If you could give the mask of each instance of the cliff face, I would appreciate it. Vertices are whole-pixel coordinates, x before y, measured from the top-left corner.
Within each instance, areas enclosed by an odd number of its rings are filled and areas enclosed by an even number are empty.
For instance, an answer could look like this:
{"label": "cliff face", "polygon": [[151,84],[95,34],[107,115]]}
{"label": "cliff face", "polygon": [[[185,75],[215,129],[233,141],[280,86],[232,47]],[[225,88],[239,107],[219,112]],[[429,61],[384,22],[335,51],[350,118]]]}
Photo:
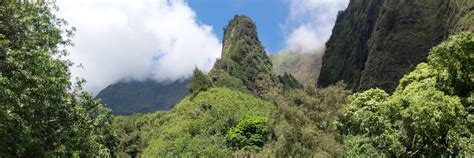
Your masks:
{"label": "cliff face", "polygon": [[339,15],[331,37],[327,44],[327,49],[324,56],[321,72],[318,82],[318,86],[327,86],[343,79],[352,90],[364,90],[377,87],[392,93],[401,77],[415,68],[417,64],[425,60],[430,48],[439,43],[453,33],[461,31],[472,31],[474,26],[473,13],[474,1],[470,0],[366,0],[351,0],[347,9]]}
{"label": "cliff face", "polygon": [[324,55],[319,78],[318,85],[324,87],[342,80],[344,80],[349,87],[353,89],[357,87],[358,85],[362,70],[367,59],[368,49],[367,43],[371,36],[383,1],[377,0],[365,1],[367,0],[352,0],[345,11],[339,13],[336,23],[331,36],[329,40],[326,44],[326,51]]}
{"label": "cliff face", "polygon": [[224,38],[221,59],[217,60],[209,75],[215,84],[216,82],[220,86],[239,89],[246,89],[259,96],[269,92],[272,88],[276,87],[278,81],[275,74],[272,70],[272,63],[270,59],[267,55],[258,37],[255,24],[248,16],[235,16],[229,23],[224,32]]}

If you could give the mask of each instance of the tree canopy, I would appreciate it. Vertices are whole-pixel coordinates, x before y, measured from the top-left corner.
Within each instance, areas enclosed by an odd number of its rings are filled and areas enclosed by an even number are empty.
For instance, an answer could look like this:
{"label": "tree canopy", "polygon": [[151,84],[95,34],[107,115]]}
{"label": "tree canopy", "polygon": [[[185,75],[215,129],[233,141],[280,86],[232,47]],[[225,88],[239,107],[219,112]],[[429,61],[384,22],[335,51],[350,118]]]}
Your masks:
{"label": "tree canopy", "polygon": [[110,155],[114,147],[115,137],[110,129],[111,121],[110,110],[103,107],[99,100],[94,100],[90,94],[81,92],[82,80],[77,83],[71,83],[68,67],[73,64],[63,58],[67,53],[64,47],[72,45],[70,38],[74,29],[67,29],[65,21],[56,17],[53,13],[54,4],[42,2],[34,3],[17,3],[13,1],[0,1],[0,8],[0,136],[0,157],[32,157],[76,155],[81,156],[89,156]]}
{"label": "tree canopy", "polygon": [[407,157],[420,156],[455,156],[459,155],[472,156],[474,152],[472,142],[474,138],[472,134],[474,121],[472,112],[468,112],[473,103],[461,101],[473,93],[472,81],[473,81],[472,61],[474,61],[474,33],[463,33],[452,36],[448,40],[433,48],[428,57],[428,63],[420,63],[414,71],[402,78],[394,94],[390,96],[381,89],[373,89],[363,92],[354,94],[349,97],[347,105],[343,107],[342,112],[341,126],[339,128],[348,149],[346,155],[359,155],[376,156],[381,154],[385,156]]}
{"label": "tree canopy", "polygon": [[200,92],[205,91],[212,87],[212,83],[208,76],[206,75],[201,71],[197,68],[196,67],[193,71],[192,81],[188,86],[189,92],[194,96],[198,94]]}

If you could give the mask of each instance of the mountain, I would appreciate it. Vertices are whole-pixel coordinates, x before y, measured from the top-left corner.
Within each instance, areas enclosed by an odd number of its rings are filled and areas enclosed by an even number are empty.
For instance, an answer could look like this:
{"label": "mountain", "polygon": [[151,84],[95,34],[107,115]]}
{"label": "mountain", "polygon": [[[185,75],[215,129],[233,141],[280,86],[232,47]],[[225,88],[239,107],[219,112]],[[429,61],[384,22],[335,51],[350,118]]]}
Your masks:
{"label": "mountain", "polygon": [[308,84],[313,82],[317,78],[318,78],[321,65],[322,59],[323,54],[319,52],[313,53],[309,53],[287,52],[283,52],[279,53],[270,55],[273,64],[273,68],[277,75],[283,75],[286,73],[288,73],[295,77],[300,83]]}
{"label": "mountain", "polygon": [[255,24],[248,16],[236,16],[229,23],[225,30],[222,56],[207,75],[196,68],[193,73],[192,81],[189,86],[191,93],[170,111],[158,111],[150,114],[121,117],[117,117],[113,124],[120,138],[118,143],[117,152],[125,156],[150,157],[182,156],[187,157],[274,157],[278,155],[285,157],[290,157],[296,155],[307,157],[313,156],[318,157],[340,157],[343,147],[329,131],[333,127],[331,122],[337,117],[337,109],[349,93],[342,84],[316,90],[315,86],[303,88],[299,82],[290,74],[286,73],[277,76],[273,69],[273,65],[258,39]]}
{"label": "mountain", "polygon": [[357,0],[351,0],[347,9],[339,13],[332,35],[326,44],[327,48],[324,55],[318,85],[324,87],[335,83],[343,79],[351,89],[360,91],[376,87],[383,89],[390,93],[394,91],[398,82],[404,75],[413,70],[418,63],[425,61],[430,49],[453,33],[464,31],[474,31],[474,9],[474,1],[470,0]]}
{"label": "mountain", "polygon": [[134,113],[147,113],[159,110],[169,110],[189,93],[187,87],[191,80],[178,81],[180,80],[170,83],[163,83],[152,80],[146,80],[144,81],[123,81],[110,85],[98,93],[96,97],[102,100],[102,102],[112,109],[114,115],[130,115]]}
{"label": "mountain", "polygon": [[241,15],[236,15],[228,24],[224,31],[224,36],[222,53],[221,58],[217,60],[209,75],[216,86],[226,87],[243,90],[247,90],[258,96],[262,96],[269,92],[278,85],[278,80],[276,75],[272,69],[273,67],[270,59],[265,52],[264,48],[259,40],[256,25],[249,17]]}

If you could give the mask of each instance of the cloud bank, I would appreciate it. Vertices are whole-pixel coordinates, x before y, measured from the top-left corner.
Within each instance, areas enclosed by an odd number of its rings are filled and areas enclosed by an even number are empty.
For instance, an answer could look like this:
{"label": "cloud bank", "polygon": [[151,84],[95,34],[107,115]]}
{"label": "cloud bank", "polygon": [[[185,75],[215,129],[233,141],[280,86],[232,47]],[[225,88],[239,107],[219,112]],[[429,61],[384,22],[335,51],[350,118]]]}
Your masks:
{"label": "cloud bank", "polygon": [[329,39],[339,11],[344,10],[347,6],[350,0],[288,0],[289,14],[287,21],[282,27],[286,35],[285,48],[287,50],[291,50],[306,53],[324,49],[326,41]]}
{"label": "cloud bank", "polygon": [[69,48],[70,58],[75,64],[82,64],[82,68],[74,66],[71,70],[73,77],[84,77],[87,81],[84,89],[95,94],[108,85],[123,80],[141,80],[150,78],[162,81],[172,81],[189,77],[196,66],[205,72],[211,68],[216,58],[220,57],[221,47],[220,42],[214,33],[212,27],[198,22],[194,11],[182,0],[142,0],[138,1],[126,0],[58,0],[56,4],[60,7],[59,16],[69,22],[70,26],[76,27],[77,31],[73,40],[76,46]]}

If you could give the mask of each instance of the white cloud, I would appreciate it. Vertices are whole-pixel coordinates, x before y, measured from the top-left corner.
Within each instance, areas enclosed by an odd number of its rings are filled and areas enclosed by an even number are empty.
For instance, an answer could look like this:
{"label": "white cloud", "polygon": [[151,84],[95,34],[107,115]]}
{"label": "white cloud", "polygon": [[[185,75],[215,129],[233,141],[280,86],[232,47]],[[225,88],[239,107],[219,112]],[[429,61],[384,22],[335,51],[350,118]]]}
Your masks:
{"label": "white cloud", "polygon": [[195,12],[182,0],[99,0],[58,0],[56,4],[60,7],[59,16],[68,21],[70,25],[78,28],[73,40],[76,45],[69,49],[71,60],[77,64],[81,63],[83,68],[72,67],[72,75],[82,77],[87,80],[85,90],[96,93],[108,85],[124,79],[128,80],[133,79],[138,80],[150,78],[162,81],[169,81],[189,77],[195,66],[206,71],[212,67],[214,60],[220,56],[221,48],[220,42],[213,32],[213,27],[197,22]]}
{"label": "white cloud", "polygon": [[289,12],[289,16],[282,28],[287,35],[286,38],[286,49],[302,52],[312,52],[319,49],[324,49],[325,43],[329,38],[332,32],[333,27],[337,17],[338,11],[344,10],[347,6],[350,0],[288,0]]}

